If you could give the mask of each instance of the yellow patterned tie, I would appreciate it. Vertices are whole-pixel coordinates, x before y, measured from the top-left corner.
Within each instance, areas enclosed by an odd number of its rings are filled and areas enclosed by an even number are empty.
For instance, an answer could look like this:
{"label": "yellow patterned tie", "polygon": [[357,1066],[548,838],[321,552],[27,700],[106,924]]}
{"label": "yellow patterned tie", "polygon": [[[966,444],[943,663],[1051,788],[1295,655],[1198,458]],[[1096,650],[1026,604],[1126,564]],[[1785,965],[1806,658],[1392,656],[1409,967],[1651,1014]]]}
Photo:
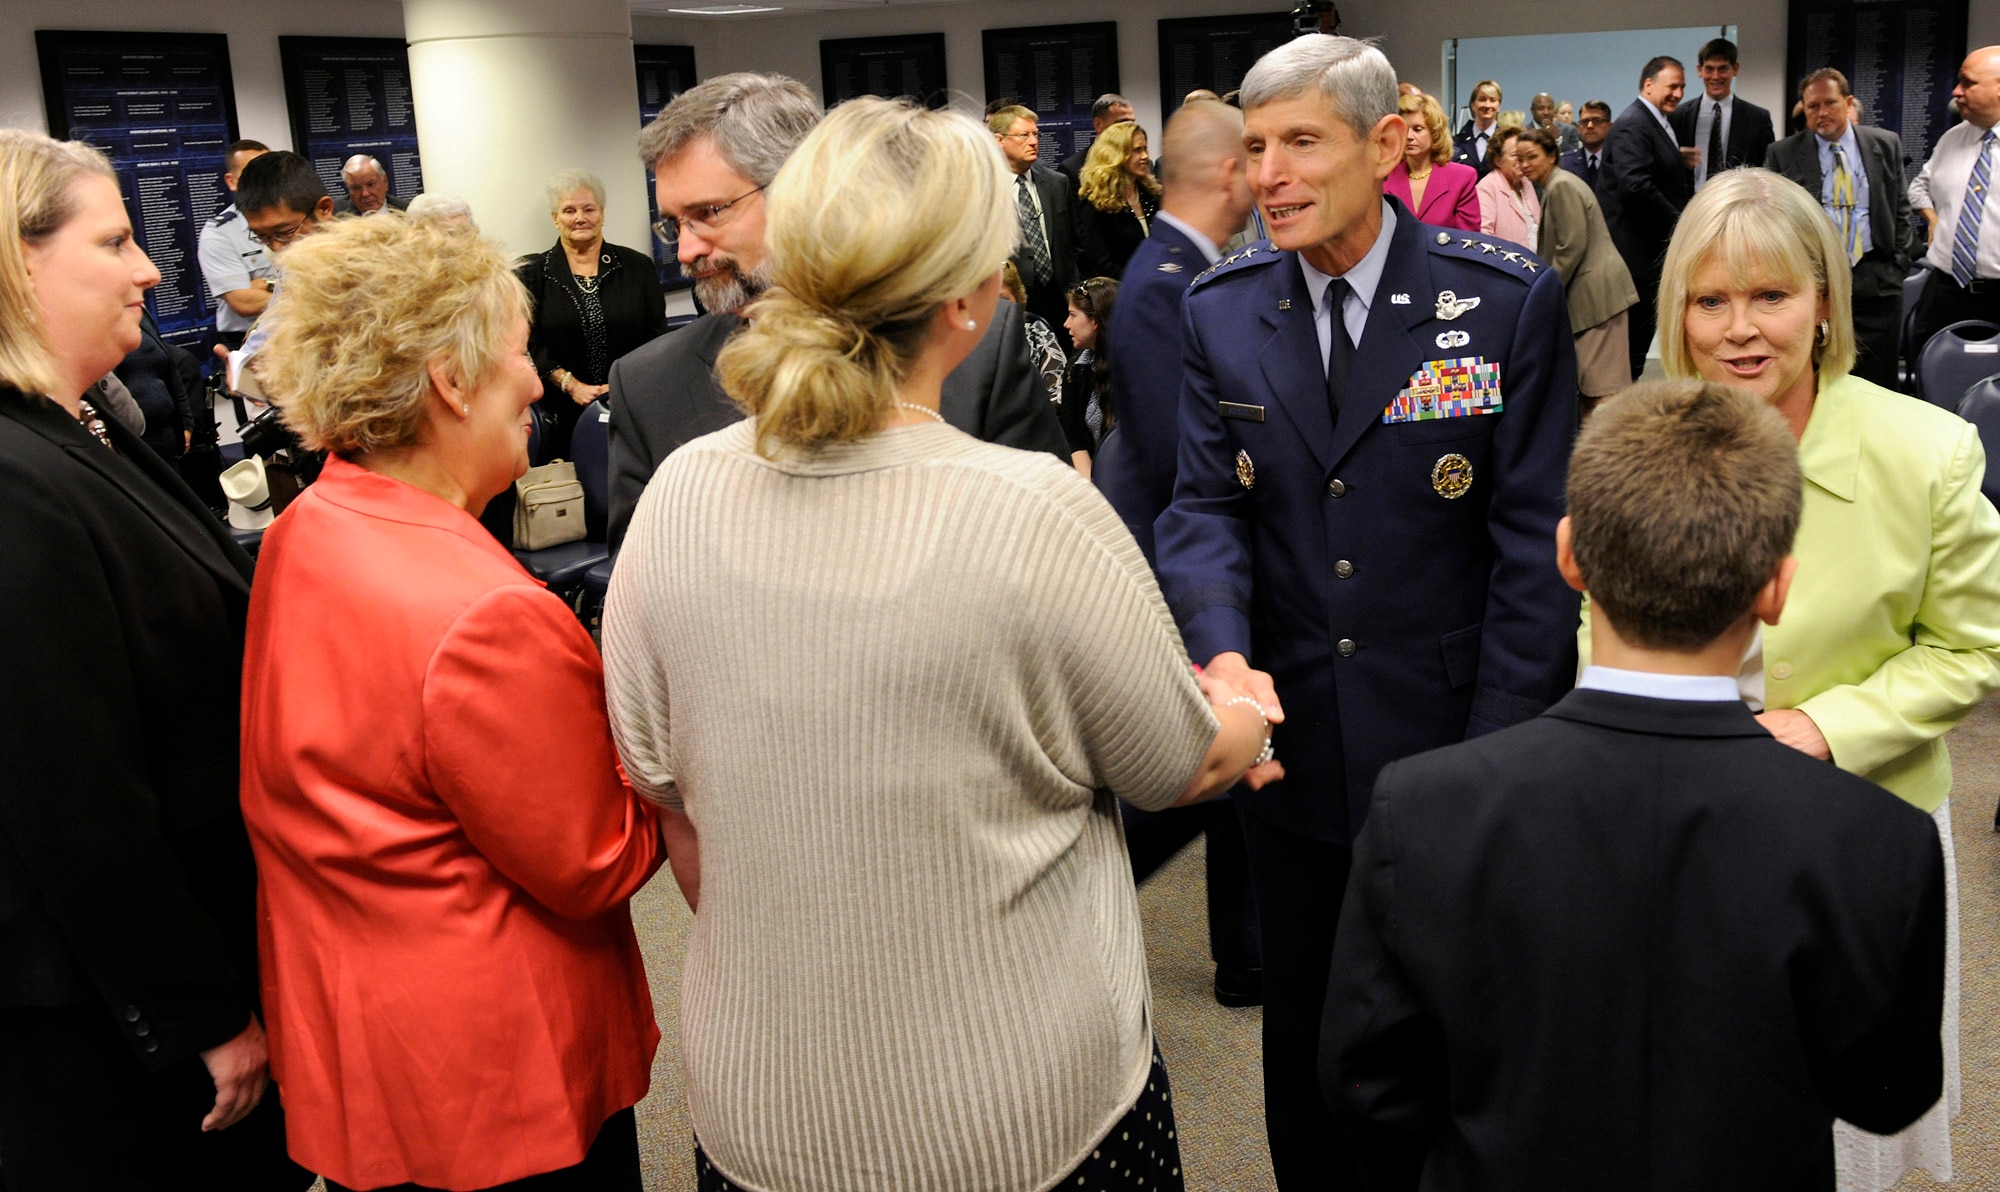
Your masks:
{"label": "yellow patterned tie", "polygon": [[1846,247],[1850,264],[1858,263],[1862,256],[1859,225],[1856,219],[1856,201],[1852,177],[1849,171],[1842,145],[1834,145],[1832,149],[1834,164],[1832,202],[1839,215],[1838,221],[1843,243]]}

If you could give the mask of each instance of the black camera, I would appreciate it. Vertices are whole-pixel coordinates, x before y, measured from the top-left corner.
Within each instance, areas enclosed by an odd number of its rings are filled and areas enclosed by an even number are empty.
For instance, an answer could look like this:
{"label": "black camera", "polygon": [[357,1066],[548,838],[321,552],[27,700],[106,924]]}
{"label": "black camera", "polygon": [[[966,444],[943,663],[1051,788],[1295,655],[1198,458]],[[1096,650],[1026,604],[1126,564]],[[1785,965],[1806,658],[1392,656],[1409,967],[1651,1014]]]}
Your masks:
{"label": "black camera", "polygon": [[1291,14],[1295,37],[1318,33],[1333,34],[1337,33],[1341,20],[1337,7],[1332,0],[1299,0]]}

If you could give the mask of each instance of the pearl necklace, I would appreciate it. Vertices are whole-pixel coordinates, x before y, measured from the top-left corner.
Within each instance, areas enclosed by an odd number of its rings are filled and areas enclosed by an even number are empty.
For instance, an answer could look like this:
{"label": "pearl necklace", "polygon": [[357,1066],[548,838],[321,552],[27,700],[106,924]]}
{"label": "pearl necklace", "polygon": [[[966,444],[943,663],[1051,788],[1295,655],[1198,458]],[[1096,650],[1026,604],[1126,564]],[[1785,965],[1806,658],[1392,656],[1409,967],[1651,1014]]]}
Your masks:
{"label": "pearl necklace", "polygon": [[933,409],[912,403],[896,400],[891,404],[901,409],[921,414],[940,423],[945,422],[940,413]]}

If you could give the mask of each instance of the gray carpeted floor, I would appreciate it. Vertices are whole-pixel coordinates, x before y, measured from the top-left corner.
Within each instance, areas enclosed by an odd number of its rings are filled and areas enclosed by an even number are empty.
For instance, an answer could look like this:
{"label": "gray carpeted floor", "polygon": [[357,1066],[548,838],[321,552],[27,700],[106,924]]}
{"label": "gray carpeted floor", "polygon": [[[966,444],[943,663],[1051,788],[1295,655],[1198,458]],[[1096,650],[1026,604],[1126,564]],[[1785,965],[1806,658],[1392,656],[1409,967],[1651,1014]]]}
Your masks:
{"label": "gray carpeted floor", "polygon": [[[1154,876],[1140,892],[1159,1041],[1173,1083],[1187,1179],[1191,1192],[1257,1192],[1274,1187],[1263,1137],[1257,1010],[1223,1010],[1210,997],[1199,841]],[[1905,1178],[1898,1190],[1941,1187],[2000,1190],[2000,994],[2000,837],[1993,832],[1993,812],[2000,790],[2000,698],[1975,712],[1951,738],[1956,773],[1953,818],[1960,890],[1962,966],[1961,1047],[1964,1100],[1953,1131],[1954,1181],[1944,1185],[1920,1172]],[[657,1013],[667,1036],[656,1064],[652,1092],[638,1110],[648,1192],[693,1192],[692,1144],[674,1035],[680,962],[690,916],[665,871],[634,904],[652,983]]]}

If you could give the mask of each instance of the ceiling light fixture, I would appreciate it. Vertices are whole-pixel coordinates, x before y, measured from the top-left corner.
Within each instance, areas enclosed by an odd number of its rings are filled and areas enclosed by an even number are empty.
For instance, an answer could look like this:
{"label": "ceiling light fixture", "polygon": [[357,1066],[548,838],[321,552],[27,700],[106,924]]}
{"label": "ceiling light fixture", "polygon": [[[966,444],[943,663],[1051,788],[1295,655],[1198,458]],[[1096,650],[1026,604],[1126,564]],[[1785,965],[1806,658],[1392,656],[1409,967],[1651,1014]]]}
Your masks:
{"label": "ceiling light fixture", "polygon": [[765,6],[746,4],[716,4],[696,7],[670,8],[666,11],[677,14],[713,16],[730,16],[777,12],[783,10],[781,6]]}

